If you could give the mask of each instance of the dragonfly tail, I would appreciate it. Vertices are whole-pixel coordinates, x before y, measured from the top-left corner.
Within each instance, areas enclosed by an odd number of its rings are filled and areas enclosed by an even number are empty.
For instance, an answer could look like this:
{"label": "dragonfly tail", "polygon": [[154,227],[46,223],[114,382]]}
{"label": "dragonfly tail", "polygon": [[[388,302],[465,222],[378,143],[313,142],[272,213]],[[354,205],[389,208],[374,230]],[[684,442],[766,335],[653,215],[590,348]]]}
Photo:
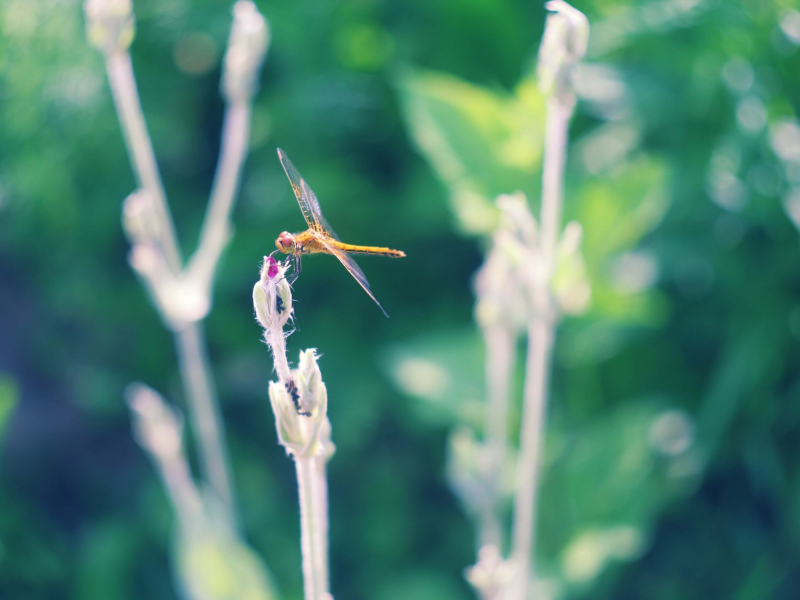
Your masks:
{"label": "dragonfly tail", "polygon": [[359,254],[383,256],[395,258],[406,257],[405,252],[384,247],[364,246],[348,244],[337,241],[336,246],[342,250],[350,254]]}

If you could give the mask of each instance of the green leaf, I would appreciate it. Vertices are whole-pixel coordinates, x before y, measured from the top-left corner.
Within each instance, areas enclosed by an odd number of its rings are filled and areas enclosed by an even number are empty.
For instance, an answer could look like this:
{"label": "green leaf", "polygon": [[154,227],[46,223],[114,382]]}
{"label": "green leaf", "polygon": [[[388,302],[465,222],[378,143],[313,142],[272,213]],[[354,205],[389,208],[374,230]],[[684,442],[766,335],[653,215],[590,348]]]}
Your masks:
{"label": "green leaf", "polygon": [[416,405],[420,417],[437,424],[449,425],[455,422],[468,423],[478,427],[483,417],[483,344],[478,333],[472,328],[445,331],[433,336],[427,336],[394,346],[386,353],[382,362],[387,374],[401,392],[425,401]]}
{"label": "green leaf", "polygon": [[276,600],[278,597],[271,573],[259,555],[232,529],[221,511],[222,507],[219,500],[208,488],[204,490],[204,510],[202,515],[191,513],[182,514],[173,539],[173,563],[176,569],[176,584],[187,600]]}
{"label": "green leaf", "polygon": [[19,397],[19,391],[15,381],[9,376],[0,374],[0,436],[4,431],[10,416],[18,403]]}
{"label": "green leaf", "polygon": [[593,282],[596,275],[602,275],[608,259],[623,252],[633,249],[642,238],[660,223],[668,206],[668,198],[665,192],[667,169],[663,162],[649,157],[642,156],[625,162],[603,175],[593,176],[580,185],[573,200],[568,200],[565,207],[584,227],[583,251]]}
{"label": "green leaf", "polygon": [[692,489],[703,466],[695,442],[695,426],[688,416],[654,400],[640,400],[625,404],[606,417],[576,428],[553,422],[547,436],[538,545],[545,570],[565,587],[582,587],[590,584],[615,562],[634,560],[645,550],[657,519],[669,502]]}
{"label": "green leaf", "polygon": [[668,305],[664,296],[650,289],[652,281],[637,289],[636,275],[615,267],[614,261],[635,249],[644,236],[653,231],[661,221],[668,207],[668,197],[666,193],[667,167],[662,161],[644,156],[640,156],[618,165],[609,172],[589,177],[579,184],[573,200],[566,204],[566,211],[581,223],[584,229],[583,252],[592,289],[592,303],[588,317],[592,322],[603,321],[613,324],[636,326],[656,326],[664,321],[668,313]]}
{"label": "green leaf", "polygon": [[522,190],[531,196],[538,176],[543,138],[544,106],[532,80],[524,80],[514,95],[477,86],[447,74],[417,70],[407,70],[398,80],[405,119],[417,148],[429,161],[439,178],[449,188],[451,204],[460,228],[467,234],[487,234],[494,230],[497,222],[497,212],[493,202],[497,195]]}
{"label": "green leaf", "polygon": [[210,533],[181,538],[178,544],[178,574],[181,587],[184,591],[186,598],[193,600],[273,600],[277,598],[271,578],[259,556],[245,543],[232,536],[225,536]]}
{"label": "green leaf", "polygon": [[141,531],[131,531],[128,521],[118,518],[99,520],[88,525],[82,533],[73,574],[75,582],[75,597],[84,600],[100,600],[111,598],[122,600],[132,600],[137,596],[131,591],[132,568],[142,544]]}

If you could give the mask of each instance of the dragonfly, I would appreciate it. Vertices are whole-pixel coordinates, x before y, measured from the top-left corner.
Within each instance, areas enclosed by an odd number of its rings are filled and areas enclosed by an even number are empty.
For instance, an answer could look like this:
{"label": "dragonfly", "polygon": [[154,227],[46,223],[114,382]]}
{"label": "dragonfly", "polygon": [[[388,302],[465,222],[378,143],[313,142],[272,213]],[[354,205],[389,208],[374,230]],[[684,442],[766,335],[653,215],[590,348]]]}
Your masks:
{"label": "dragonfly", "polygon": [[331,254],[336,257],[387,317],[388,315],[371,291],[367,278],[350,254],[376,255],[396,258],[405,257],[405,252],[384,247],[355,245],[342,242],[323,215],[316,196],[282,149],[277,150],[282,165],[290,182],[308,227],[305,232],[294,234],[284,231],[276,239],[276,247],[282,253],[291,255],[293,270],[290,283],[294,282],[300,274],[302,256],[306,254],[321,253]]}

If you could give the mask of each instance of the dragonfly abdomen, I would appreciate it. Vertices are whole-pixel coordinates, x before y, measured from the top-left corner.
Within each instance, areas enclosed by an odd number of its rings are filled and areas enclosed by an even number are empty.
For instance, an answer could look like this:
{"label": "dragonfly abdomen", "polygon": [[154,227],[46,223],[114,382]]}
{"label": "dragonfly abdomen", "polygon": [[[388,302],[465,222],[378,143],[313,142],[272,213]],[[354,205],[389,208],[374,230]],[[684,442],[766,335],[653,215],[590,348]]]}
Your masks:
{"label": "dragonfly abdomen", "polygon": [[405,257],[405,252],[384,247],[364,246],[348,244],[337,241],[335,244],[337,248],[351,254],[359,254],[376,255],[396,258]]}

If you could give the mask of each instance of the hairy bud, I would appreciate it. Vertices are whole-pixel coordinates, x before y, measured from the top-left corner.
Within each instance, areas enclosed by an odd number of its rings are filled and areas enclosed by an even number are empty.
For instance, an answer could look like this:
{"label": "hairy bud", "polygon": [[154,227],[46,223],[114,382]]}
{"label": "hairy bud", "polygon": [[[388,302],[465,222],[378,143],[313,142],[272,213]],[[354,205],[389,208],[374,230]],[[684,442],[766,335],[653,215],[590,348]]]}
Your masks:
{"label": "hairy bud", "polygon": [[135,22],[131,0],[85,0],[84,4],[87,38],[91,44],[106,54],[127,49],[133,40],[135,33]]}
{"label": "hairy bud", "polygon": [[589,22],[583,14],[562,0],[552,0],[544,6],[551,11],[546,20],[545,31],[539,51],[537,72],[540,90],[544,93],[564,97],[570,97],[574,94],[577,64],[586,54],[589,36]]}
{"label": "hairy bud", "polygon": [[264,258],[261,270],[260,279],[255,285],[253,291],[253,300],[257,318],[262,327],[269,332],[282,329],[291,318],[293,313],[291,287],[284,277],[286,268],[269,256]]}
{"label": "hairy bud", "polygon": [[250,0],[239,0],[233,7],[234,18],[224,62],[224,69],[222,81],[222,90],[227,101],[248,100],[256,93],[258,76],[270,42],[270,33],[267,20],[260,14],[255,4]]}
{"label": "hairy bud", "polygon": [[143,384],[135,383],[128,386],[126,393],[127,402],[134,418],[134,435],[139,445],[161,460],[168,460],[179,455],[181,451],[183,419],[179,411],[169,406],[156,391]]}
{"label": "hairy bud", "polygon": [[292,371],[289,382],[270,382],[269,389],[270,400],[276,419],[276,426],[280,442],[290,454],[296,457],[307,457],[315,455],[322,455],[329,459],[335,449],[330,441],[330,425],[327,418],[327,391],[319,369],[315,350],[309,349],[300,353],[300,363],[298,369]]}

